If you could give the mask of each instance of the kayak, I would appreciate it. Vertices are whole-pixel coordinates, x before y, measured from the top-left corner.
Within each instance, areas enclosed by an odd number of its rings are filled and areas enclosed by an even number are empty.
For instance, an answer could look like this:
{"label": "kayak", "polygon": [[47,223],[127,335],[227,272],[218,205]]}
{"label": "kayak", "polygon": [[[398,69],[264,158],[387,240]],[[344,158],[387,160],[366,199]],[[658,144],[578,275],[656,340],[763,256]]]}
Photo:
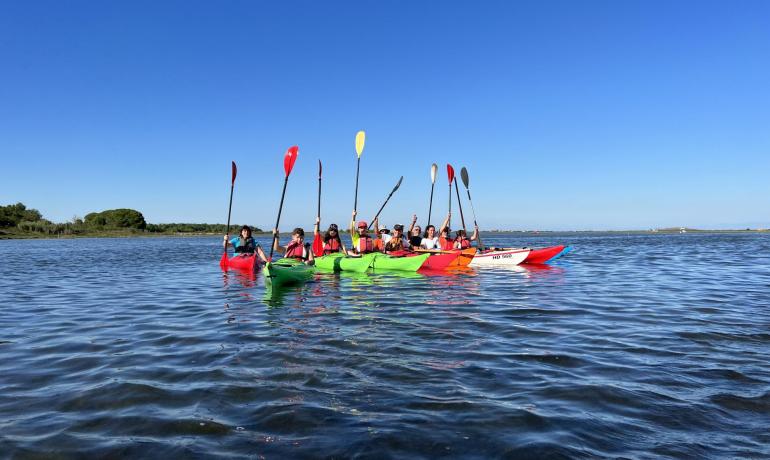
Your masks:
{"label": "kayak", "polygon": [[324,270],[343,271],[364,272],[370,267],[375,256],[375,253],[366,254],[359,257],[353,257],[347,256],[342,253],[335,253],[315,258],[315,266]]}
{"label": "kayak", "polygon": [[386,270],[417,271],[431,254],[420,254],[412,256],[394,257],[386,254],[376,253],[371,267],[376,270]]}
{"label": "kayak", "polygon": [[467,266],[471,263],[475,256],[477,252],[477,248],[469,248],[467,249],[459,250],[459,257],[453,261],[450,265],[450,267],[463,267]]}
{"label": "kayak", "polygon": [[295,259],[290,259],[284,258],[274,262],[270,262],[265,265],[264,272],[266,283],[271,284],[274,288],[279,286],[300,284],[309,280],[315,271],[315,266],[307,265]]}
{"label": "kayak", "polygon": [[245,256],[235,256],[227,259],[226,266],[222,268],[238,269],[245,270],[256,270],[259,265],[256,254]]}
{"label": "kayak", "polygon": [[553,258],[557,257],[566,247],[560,244],[559,246],[548,247],[544,248],[532,249],[529,254],[526,258],[523,263],[532,264],[542,264],[547,262]]}
{"label": "kayak", "polygon": [[530,249],[513,248],[513,249],[492,250],[482,251],[475,254],[469,265],[470,267],[487,266],[514,266],[521,263],[526,259],[530,252]]}
{"label": "kayak", "polygon": [[[434,270],[442,270],[446,268],[460,257],[460,251],[449,252],[432,254],[431,253],[419,269]],[[415,258],[420,256],[411,256]]]}

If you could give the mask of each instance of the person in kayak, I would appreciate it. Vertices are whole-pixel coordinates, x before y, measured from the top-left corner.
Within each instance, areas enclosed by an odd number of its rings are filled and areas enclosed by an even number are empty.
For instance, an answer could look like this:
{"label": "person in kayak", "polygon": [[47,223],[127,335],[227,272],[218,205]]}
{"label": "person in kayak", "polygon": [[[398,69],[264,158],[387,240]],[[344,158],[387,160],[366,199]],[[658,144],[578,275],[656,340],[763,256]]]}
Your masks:
{"label": "person in kayak", "polygon": [[451,212],[447,214],[447,216],[440,227],[439,244],[439,248],[442,250],[449,250],[454,249],[454,240],[450,237],[451,233],[451,230],[449,226],[449,222],[451,218]]}
{"label": "person in kayak", "polygon": [[408,241],[410,249],[416,249],[420,247],[422,242],[421,229],[420,225],[416,225],[417,220],[417,216],[413,215],[409,230],[409,234]]}
{"label": "person in kayak", "polygon": [[304,241],[304,230],[301,228],[295,228],[292,233],[290,242],[285,246],[280,246],[278,240],[279,231],[277,229],[273,230],[274,239],[273,240],[273,250],[284,255],[285,258],[293,258],[299,260],[308,265],[314,265],[314,256],[309,243],[305,244]]}
{"label": "person in kayak", "polygon": [[244,225],[241,229],[239,236],[230,239],[228,234],[224,235],[224,248],[227,249],[228,245],[234,247],[235,257],[245,257],[250,256],[256,253],[263,262],[267,262],[266,256],[259,243],[256,242],[252,236],[252,230],[248,225]]}
{"label": "person in kayak", "polygon": [[354,210],[352,214],[352,218],[349,231],[350,231],[352,244],[353,248],[349,251],[349,255],[359,255],[374,252],[374,247],[372,238],[368,234],[368,224],[364,221],[360,221],[356,224],[355,220],[356,216],[356,211]]}
{"label": "person in kayak", "polygon": [[420,248],[430,250],[435,250],[440,249],[439,238],[436,233],[435,225],[428,225],[419,246]]}
{"label": "person in kayak", "polygon": [[471,237],[468,239],[465,230],[461,229],[456,231],[456,237],[453,242],[453,249],[467,249],[471,247],[471,242],[478,239],[478,227],[476,227]]}
{"label": "person in kayak", "polygon": [[383,248],[383,252],[388,254],[397,253],[403,253],[405,250],[405,246],[403,236],[403,231],[404,227],[400,224],[393,225],[393,229],[387,242],[384,243]]}
{"label": "person in kayak", "polygon": [[[322,238],[323,244],[323,255],[328,255],[334,253],[342,252],[343,254],[347,254],[349,252],[340,238],[337,224],[331,223]],[[319,228],[321,219],[317,218],[314,230],[314,236],[320,234]]]}

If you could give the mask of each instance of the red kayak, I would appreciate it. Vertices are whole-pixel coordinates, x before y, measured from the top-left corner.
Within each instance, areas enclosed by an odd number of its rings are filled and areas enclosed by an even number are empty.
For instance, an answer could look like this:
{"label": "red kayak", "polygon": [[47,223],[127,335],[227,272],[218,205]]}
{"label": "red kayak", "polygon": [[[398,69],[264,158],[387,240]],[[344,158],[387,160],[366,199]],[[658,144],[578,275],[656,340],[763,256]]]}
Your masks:
{"label": "red kayak", "polygon": [[420,267],[420,270],[442,270],[446,268],[459,257],[463,254],[459,251],[454,252],[435,254],[431,254]]}
{"label": "red kayak", "polygon": [[225,268],[245,270],[256,270],[258,266],[257,255],[253,254],[254,255],[242,256],[237,256],[229,258],[227,260]]}
{"label": "red kayak", "polygon": [[526,258],[522,263],[527,264],[543,264],[554,257],[561,253],[565,246],[563,245],[556,246],[536,249],[532,249]]}

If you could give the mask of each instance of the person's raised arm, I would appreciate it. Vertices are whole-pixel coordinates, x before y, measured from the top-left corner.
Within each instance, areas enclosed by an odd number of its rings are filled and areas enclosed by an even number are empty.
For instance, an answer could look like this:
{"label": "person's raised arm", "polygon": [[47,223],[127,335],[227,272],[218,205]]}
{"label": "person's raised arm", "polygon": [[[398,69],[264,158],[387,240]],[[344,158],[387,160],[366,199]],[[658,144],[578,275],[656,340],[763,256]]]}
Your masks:
{"label": "person's raised arm", "polygon": [[479,230],[478,226],[475,226],[474,231],[470,238],[470,241],[478,240]]}
{"label": "person's raised arm", "polygon": [[316,220],[314,228],[314,238],[315,236],[320,234],[320,217],[317,217]]}
{"label": "person's raised arm", "polygon": [[412,232],[417,222],[417,218],[416,214],[413,214],[412,219],[408,230],[408,234],[411,238]]}
{"label": "person's raised arm", "polygon": [[279,245],[279,241],[278,241],[280,233],[278,229],[274,229],[273,232],[274,237],[273,238],[273,250],[276,252],[283,254],[286,252],[286,248],[282,246]]}
{"label": "person's raised arm", "polygon": [[[439,233],[443,231],[448,225],[451,218],[451,212],[449,212],[443,222],[439,230]],[[449,235],[446,236],[449,237]]]}

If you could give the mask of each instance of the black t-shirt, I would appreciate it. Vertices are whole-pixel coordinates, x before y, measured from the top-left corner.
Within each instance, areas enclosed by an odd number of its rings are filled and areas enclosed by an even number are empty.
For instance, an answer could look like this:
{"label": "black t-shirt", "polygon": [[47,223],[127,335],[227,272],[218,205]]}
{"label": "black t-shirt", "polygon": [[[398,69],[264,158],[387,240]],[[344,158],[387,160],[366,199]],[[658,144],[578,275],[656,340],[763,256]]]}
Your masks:
{"label": "black t-shirt", "polygon": [[415,247],[419,247],[421,243],[422,239],[422,237],[418,235],[419,236],[410,236],[409,241],[410,246]]}

